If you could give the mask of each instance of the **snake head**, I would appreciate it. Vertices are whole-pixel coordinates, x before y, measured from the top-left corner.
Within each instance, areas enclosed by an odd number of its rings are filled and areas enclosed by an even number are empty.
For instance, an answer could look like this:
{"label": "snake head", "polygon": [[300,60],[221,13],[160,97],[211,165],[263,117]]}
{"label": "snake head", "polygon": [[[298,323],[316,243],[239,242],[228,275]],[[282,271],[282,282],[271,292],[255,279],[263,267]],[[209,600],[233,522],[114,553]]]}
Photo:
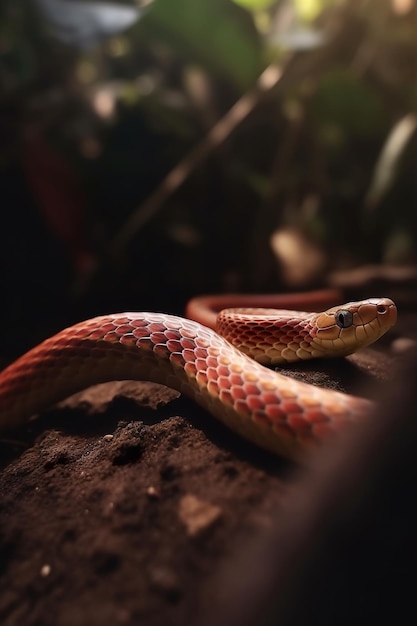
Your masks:
{"label": "snake head", "polygon": [[373,343],[389,330],[397,321],[397,308],[393,301],[388,298],[372,298],[337,306],[317,315],[312,322],[317,326],[313,342],[315,350],[324,352],[323,356],[345,356]]}

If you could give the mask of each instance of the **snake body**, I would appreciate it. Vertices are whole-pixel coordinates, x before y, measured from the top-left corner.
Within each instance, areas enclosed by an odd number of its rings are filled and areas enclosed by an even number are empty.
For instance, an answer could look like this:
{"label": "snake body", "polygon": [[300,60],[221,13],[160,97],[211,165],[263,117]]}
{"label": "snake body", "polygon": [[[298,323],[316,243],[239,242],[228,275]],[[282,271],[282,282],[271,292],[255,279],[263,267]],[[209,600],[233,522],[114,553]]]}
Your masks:
{"label": "snake body", "polygon": [[[238,329],[227,326],[231,318],[246,335],[243,348],[261,362],[290,361],[318,356],[344,355],[377,339],[396,322],[395,304],[390,299],[372,299],[336,307],[320,314],[276,313],[252,311],[227,312],[220,315],[219,328],[227,333],[230,341],[211,329],[195,321],[161,313],[128,313],[104,315],[79,323],[56,334],[28,352],[0,373],[0,429],[14,428],[28,418],[60,400],[91,385],[112,380],[147,380],[169,386],[189,396],[237,433],[266,449],[291,458],[298,458],[305,447],[332,435],[347,423],[360,420],[372,409],[370,401],[335,391],[323,389],[295,380],[263,366],[236,348]],[[281,339],[272,338],[272,326],[285,329]],[[255,341],[248,329],[251,325],[259,330]],[[258,352],[263,345],[269,355],[266,359]]]}

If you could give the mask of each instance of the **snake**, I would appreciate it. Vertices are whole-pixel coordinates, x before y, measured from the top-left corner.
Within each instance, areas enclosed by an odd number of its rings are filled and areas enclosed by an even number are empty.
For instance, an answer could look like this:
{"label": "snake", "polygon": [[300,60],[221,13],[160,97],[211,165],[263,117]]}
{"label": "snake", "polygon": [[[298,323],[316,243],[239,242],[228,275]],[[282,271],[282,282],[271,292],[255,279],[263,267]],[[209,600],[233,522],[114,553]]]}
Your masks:
{"label": "snake", "polygon": [[[218,313],[216,330],[193,319],[157,312],[127,312],[101,315],[75,324],[46,339],[13,362],[0,373],[0,431],[10,430],[69,396],[92,385],[115,380],[146,380],[168,386],[188,396],[239,435],[266,450],[291,459],[300,459],[306,449],[331,439],[349,425],[362,420],[372,411],[372,400],[312,385],[287,376],[274,367],[318,357],[343,357],[373,343],[395,324],[398,310],[390,298],[370,298],[329,308],[319,313],[255,307],[226,308]],[[194,302],[190,311],[200,308]]]}

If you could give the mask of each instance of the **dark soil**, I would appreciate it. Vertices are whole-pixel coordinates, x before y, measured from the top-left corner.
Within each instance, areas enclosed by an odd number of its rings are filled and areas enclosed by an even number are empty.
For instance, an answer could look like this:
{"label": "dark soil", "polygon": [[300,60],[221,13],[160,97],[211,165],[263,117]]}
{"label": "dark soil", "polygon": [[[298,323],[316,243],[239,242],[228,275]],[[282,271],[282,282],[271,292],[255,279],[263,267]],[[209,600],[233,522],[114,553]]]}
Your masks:
{"label": "dark soil", "polygon": [[[258,538],[267,536],[286,511],[288,497],[309,474],[309,468],[296,468],[293,464],[263,452],[235,436],[192,403],[167,388],[148,383],[119,382],[96,386],[68,399],[1,442],[0,507],[0,623],[4,626],[47,626],[168,625],[218,623],[228,597],[225,588],[218,590],[230,569],[235,588],[241,578],[238,563]],[[401,336],[396,330],[378,347],[341,361],[309,365],[287,373],[314,383],[378,397],[391,380],[399,358],[391,353],[390,341]],[[229,625],[243,623],[233,613],[241,592],[235,590],[226,609],[232,616]],[[260,564],[254,563],[254,577]]]}

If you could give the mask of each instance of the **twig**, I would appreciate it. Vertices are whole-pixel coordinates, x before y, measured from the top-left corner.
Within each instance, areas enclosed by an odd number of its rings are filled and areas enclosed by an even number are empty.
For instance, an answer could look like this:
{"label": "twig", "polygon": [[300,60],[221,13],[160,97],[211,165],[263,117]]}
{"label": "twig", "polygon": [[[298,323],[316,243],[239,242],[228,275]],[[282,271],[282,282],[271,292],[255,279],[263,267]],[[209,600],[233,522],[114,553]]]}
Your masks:
{"label": "twig", "polygon": [[144,225],[156,215],[170,196],[177,190],[197,167],[219,146],[224,142],[241,122],[253,111],[262,95],[275,87],[282,77],[282,67],[271,63],[264,71],[258,79],[254,88],[242,96],[213,127],[199,144],[188,152],[186,156],[172,169],[153,193],[132,213],[116,235],[110,247],[111,256],[117,257],[121,255],[130,241]]}

